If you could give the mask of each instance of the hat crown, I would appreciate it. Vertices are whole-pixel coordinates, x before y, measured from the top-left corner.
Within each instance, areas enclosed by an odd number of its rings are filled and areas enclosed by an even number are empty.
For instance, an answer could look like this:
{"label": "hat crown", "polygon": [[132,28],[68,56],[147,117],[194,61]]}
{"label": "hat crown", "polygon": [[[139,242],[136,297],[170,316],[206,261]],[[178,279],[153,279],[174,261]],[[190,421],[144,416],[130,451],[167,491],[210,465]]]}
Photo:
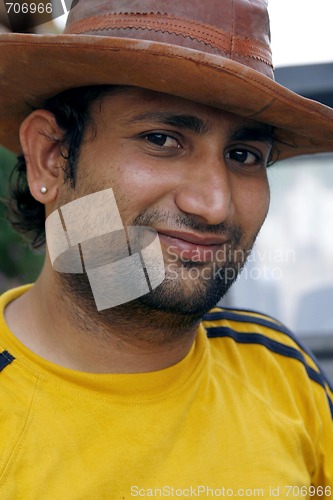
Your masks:
{"label": "hat crown", "polygon": [[272,58],[271,57],[269,19],[266,0],[121,0],[74,0],[67,24],[65,33],[105,36],[149,41],[193,49],[231,59],[273,78]]}

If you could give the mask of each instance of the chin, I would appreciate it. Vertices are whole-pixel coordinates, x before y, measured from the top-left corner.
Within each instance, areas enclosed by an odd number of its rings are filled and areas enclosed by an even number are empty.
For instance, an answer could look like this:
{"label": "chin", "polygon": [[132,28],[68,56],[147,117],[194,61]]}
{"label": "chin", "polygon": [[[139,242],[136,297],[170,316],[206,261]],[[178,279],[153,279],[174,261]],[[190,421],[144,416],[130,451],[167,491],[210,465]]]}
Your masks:
{"label": "chin", "polygon": [[137,299],[136,302],[149,309],[181,316],[188,315],[193,315],[197,317],[201,317],[216,305],[227,292],[237,278],[239,270],[234,269],[230,276],[222,268],[218,277],[207,279],[202,278],[185,280],[179,277],[176,279],[171,279],[168,275],[162,284],[148,294]]}

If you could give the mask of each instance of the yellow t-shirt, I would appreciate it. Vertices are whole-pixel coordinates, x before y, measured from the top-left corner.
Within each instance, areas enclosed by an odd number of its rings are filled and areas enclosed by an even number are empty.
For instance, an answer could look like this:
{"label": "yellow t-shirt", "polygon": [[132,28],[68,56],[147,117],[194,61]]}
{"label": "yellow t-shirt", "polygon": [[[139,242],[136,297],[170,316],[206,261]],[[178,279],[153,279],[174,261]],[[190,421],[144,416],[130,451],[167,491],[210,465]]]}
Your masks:
{"label": "yellow t-shirt", "polygon": [[260,314],[215,308],[200,326],[196,340],[189,354],[178,364],[157,372],[134,374],[97,374],[83,373],[58,366],[37,356],[14,337],[4,321],[3,310],[6,304],[24,292],[24,288],[7,292],[0,300],[0,500],[71,500],[198,497],[333,498],[333,454],[332,393],[313,360],[278,322]]}

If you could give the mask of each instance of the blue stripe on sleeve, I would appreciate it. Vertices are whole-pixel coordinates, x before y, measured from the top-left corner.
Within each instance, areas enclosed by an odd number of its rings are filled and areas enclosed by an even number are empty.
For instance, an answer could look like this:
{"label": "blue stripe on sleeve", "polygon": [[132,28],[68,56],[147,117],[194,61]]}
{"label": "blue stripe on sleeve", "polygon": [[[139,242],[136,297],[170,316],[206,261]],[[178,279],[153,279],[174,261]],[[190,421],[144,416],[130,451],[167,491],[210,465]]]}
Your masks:
{"label": "blue stripe on sleeve", "polygon": [[241,323],[251,323],[266,327],[286,335],[294,341],[296,345],[308,355],[318,367],[322,374],[322,377],[332,392],[333,388],[328,378],[324,372],[319,366],[320,364],[313,353],[289,330],[280,323],[276,323],[268,317],[264,319],[245,314],[242,312],[248,313],[261,314],[254,311],[246,310],[232,311],[224,308],[219,311],[206,313],[202,321],[211,321],[224,320],[235,321]]}
{"label": "blue stripe on sleeve", "polygon": [[5,350],[0,353],[0,371],[1,371],[7,366],[12,363],[12,362],[15,358],[7,351]]}
{"label": "blue stripe on sleeve", "polygon": [[[301,362],[304,366],[310,379],[319,384],[326,390],[325,386],[327,382],[324,376],[316,371],[308,365],[302,353],[296,349],[269,338],[261,334],[248,332],[237,332],[228,327],[206,327],[208,338],[212,338],[227,337],[231,338],[238,343],[251,344],[258,344],[266,347],[271,351],[281,355],[295,359]],[[333,404],[329,396],[326,392],[331,412],[333,419]]]}

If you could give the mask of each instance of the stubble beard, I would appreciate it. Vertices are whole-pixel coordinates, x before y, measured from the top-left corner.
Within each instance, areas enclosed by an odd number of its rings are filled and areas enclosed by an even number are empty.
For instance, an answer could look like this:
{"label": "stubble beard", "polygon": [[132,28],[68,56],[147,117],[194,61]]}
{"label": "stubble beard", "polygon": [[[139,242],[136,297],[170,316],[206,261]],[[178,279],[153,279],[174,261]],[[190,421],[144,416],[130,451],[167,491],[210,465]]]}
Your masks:
{"label": "stubble beard", "polygon": [[214,234],[228,234],[228,249],[225,253],[226,259],[220,262],[201,262],[185,261],[180,258],[172,262],[165,261],[166,275],[164,281],[156,288],[149,293],[127,303],[98,312],[88,279],[86,274],[56,274],[60,285],[62,299],[67,302],[67,307],[74,323],[84,331],[94,333],[100,331],[107,335],[115,330],[120,334],[153,343],[163,344],[175,341],[196,328],[203,315],[216,305],[231,287],[244,265],[256,238],[256,233],[249,242],[244,242],[244,237],[240,227],[230,227],[225,225],[201,227],[191,216],[170,216],[170,214],[145,213],[133,220],[133,225],[155,226],[162,221],[172,227],[184,227]]}

